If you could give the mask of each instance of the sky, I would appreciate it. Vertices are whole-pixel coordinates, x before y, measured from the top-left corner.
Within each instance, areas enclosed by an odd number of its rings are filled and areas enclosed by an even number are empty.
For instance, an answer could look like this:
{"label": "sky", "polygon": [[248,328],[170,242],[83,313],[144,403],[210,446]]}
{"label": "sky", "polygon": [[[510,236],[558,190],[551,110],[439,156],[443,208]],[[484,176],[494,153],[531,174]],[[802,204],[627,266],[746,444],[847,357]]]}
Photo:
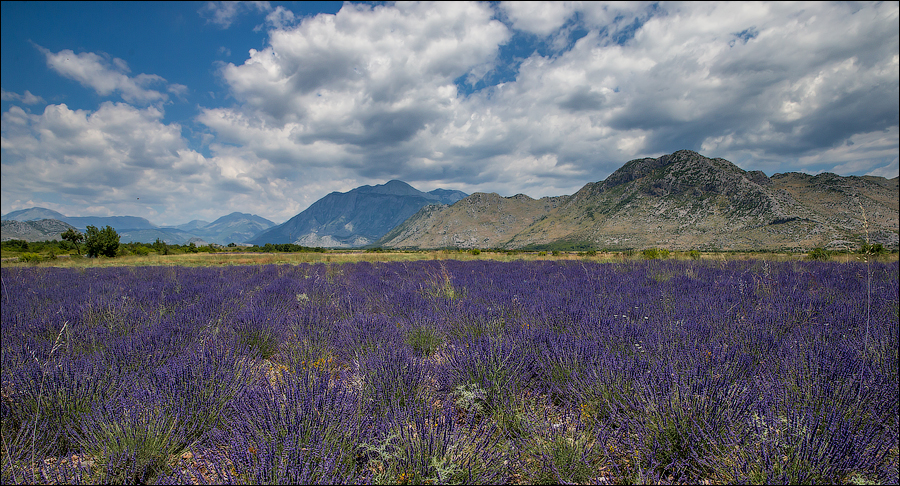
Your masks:
{"label": "sky", "polygon": [[214,219],[238,210],[282,223],[328,193],[400,179],[423,191],[439,188],[538,197],[572,194],[587,183],[603,180],[627,161],[687,149],[768,174],[798,172],[897,177],[900,148],[899,2],[870,3],[654,2],[345,3],[337,2],[2,2],[2,58],[2,190],[0,213],[41,206],[71,216],[135,215],[162,226]]}

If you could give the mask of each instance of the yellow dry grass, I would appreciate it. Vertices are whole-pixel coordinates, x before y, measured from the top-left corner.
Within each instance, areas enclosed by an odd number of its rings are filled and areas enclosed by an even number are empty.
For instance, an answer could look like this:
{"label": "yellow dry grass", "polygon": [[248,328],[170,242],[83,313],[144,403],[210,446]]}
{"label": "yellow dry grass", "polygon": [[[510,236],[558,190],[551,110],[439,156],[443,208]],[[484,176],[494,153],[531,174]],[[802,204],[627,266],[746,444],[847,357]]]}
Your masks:
{"label": "yellow dry grass", "polygon": [[[333,250],[323,253],[251,253],[235,252],[137,256],[133,255],[113,258],[64,258],[44,261],[37,263],[24,263],[7,260],[2,262],[3,267],[27,266],[77,268],[124,266],[219,266],[281,264],[378,262],[434,260],[455,260],[534,261],[539,260],[562,261],[588,261],[610,263],[643,260],[641,252],[598,252],[592,255],[576,252],[560,252],[556,256],[550,252],[524,251],[515,253],[483,251],[476,255],[466,251],[449,250],[369,252],[358,250]],[[767,260],[772,261],[798,261],[806,258],[806,253],[750,252],[702,252],[701,261]],[[848,254],[832,254],[831,261],[844,262],[864,261],[864,255]],[[690,258],[689,253],[677,251],[670,254],[670,259],[686,260]],[[898,254],[894,253],[878,257],[879,261],[898,261]]]}

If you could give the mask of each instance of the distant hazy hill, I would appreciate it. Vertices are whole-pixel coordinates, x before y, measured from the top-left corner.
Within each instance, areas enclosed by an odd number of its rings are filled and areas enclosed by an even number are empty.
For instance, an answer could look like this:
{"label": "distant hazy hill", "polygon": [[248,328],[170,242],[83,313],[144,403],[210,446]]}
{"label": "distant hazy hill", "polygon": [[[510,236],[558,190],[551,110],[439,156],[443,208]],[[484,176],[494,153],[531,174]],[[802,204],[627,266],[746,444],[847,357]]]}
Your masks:
{"label": "distant hazy hill", "polygon": [[272,227],[275,223],[253,214],[235,212],[222,217],[211,223],[195,220],[189,223],[172,227],[156,227],[152,229],[128,230],[120,233],[121,241],[154,242],[157,238],[168,244],[188,244],[192,242],[200,246],[212,243],[224,245],[231,243],[242,243],[264,230]]}
{"label": "distant hazy hill", "polygon": [[64,215],[55,211],[44,208],[34,207],[22,210],[14,211],[2,216],[2,220],[28,221],[44,219],[49,219],[62,220],[66,217]]}
{"label": "distant hazy hill", "polygon": [[118,232],[130,229],[149,229],[158,227],[142,217],[128,216],[117,216],[103,217],[99,216],[77,217],[70,217],[49,209],[36,207],[12,212],[2,216],[2,220],[30,221],[42,219],[53,219],[62,221],[71,225],[83,233],[87,226],[94,226],[98,228],[102,228],[108,225],[112,227]]}
{"label": "distant hazy hill", "polygon": [[234,212],[204,226],[197,228],[191,231],[206,241],[225,245],[231,242],[238,243],[243,243],[265,230],[275,226],[274,222],[253,214]]}
{"label": "distant hazy hill", "polygon": [[153,229],[158,227],[146,219],[141,217],[129,216],[121,216],[95,217],[89,216],[87,217],[64,217],[62,220],[74,226],[83,232],[87,226],[94,226],[98,228],[102,228],[108,225],[118,231],[141,229]]}
{"label": "distant hazy hill", "polygon": [[149,229],[138,229],[118,231],[121,243],[137,242],[146,243],[153,243],[158,239],[163,242],[169,244],[186,244],[192,238],[197,236],[193,233],[184,231],[174,228],[161,227]]}
{"label": "distant hazy hill", "polygon": [[[2,216],[3,221],[27,222],[46,219],[57,220],[71,226],[83,233],[89,225],[102,228],[108,225],[115,229],[123,243],[134,242],[152,243],[158,239],[170,244],[186,244],[191,241],[227,244],[232,242],[241,243],[262,231],[271,227],[276,223],[255,215],[236,212],[220,218],[213,223],[197,220],[175,227],[160,227],[141,217],[129,216],[94,217],[69,217],[57,212],[44,208],[31,208],[14,211]],[[39,241],[49,239],[59,239],[59,234],[47,238],[39,237],[39,233],[32,232],[26,233],[34,237],[14,239],[29,239],[29,241]],[[18,225],[19,230],[25,231],[24,226]]]}
{"label": "distant hazy hill", "polygon": [[21,221],[13,219],[4,219],[0,224],[3,228],[0,231],[0,240],[5,241],[14,239],[19,240],[25,240],[31,242],[36,241],[61,240],[61,234],[74,227],[57,219],[44,219],[28,221]]}
{"label": "distant hazy hill", "polygon": [[201,228],[210,224],[210,222],[201,220],[193,220],[189,222],[184,224],[174,226],[174,228],[185,231],[190,231]]}
{"label": "distant hazy hill", "polygon": [[895,248],[898,244],[898,178],[889,180],[878,177],[843,177],[832,174],[814,176],[792,173],[767,177],[761,171],[746,172],[725,159],[710,159],[692,151],[684,150],[660,157],[631,160],[603,181],[587,184],[574,195],[536,200],[520,195],[506,198],[493,194],[476,193],[450,207],[431,206],[423,209],[379,240],[378,244],[389,247],[500,247],[515,248],[564,242],[583,242],[602,248],[737,249],[838,247],[856,247],[864,236],[865,226],[861,206],[865,208],[870,240]]}
{"label": "distant hazy hill", "polygon": [[401,181],[393,180],[381,185],[359,187],[345,193],[334,192],[318,200],[305,210],[284,223],[261,233],[247,242],[252,244],[279,243],[293,243],[309,246],[334,247],[358,247],[367,245],[379,239],[387,232],[414,214],[423,207],[430,204],[451,204],[465,197],[465,192],[439,189],[424,193]]}

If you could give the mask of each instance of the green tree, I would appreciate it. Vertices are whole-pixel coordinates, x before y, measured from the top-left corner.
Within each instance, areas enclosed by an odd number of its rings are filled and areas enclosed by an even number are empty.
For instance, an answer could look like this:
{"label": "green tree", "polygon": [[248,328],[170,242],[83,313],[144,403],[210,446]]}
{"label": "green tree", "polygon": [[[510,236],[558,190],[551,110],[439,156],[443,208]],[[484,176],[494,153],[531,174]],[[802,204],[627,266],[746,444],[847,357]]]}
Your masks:
{"label": "green tree", "polygon": [[164,242],[158,238],[155,241],[152,246],[153,250],[157,252],[158,255],[168,255],[169,251],[168,247],[165,242]]}
{"label": "green tree", "polygon": [[100,256],[115,257],[119,247],[119,235],[111,226],[107,225],[101,230],[94,226],[89,226],[86,227],[85,240],[86,251],[88,256],[93,257]]}
{"label": "green tree", "polygon": [[75,245],[76,250],[79,255],[81,255],[79,243],[84,241],[84,235],[73,228],[69,228],[66,232],[62,233],[61,236],[63,240],[69,241]]}

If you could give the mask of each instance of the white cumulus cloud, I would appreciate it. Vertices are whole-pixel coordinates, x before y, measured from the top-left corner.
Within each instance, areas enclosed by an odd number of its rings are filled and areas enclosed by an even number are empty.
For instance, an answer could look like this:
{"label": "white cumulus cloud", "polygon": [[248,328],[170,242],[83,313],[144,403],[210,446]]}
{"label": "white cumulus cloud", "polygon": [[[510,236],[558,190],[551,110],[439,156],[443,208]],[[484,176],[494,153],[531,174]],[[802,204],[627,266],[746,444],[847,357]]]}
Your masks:
{"label": "white cumulus cloud", "polygon": [[[897,125],[897,90],[895,4],[806,6],[776,3],[524,3],[490,5],[478,3],[401,4],[381,6],[347,5],[337,14],[304,19],[292,28],[272,28],[267,48],[251,51],[244,64],[226,64],[221,73],[238,103],[233,107],[204,110],[198,118],[222,141],[237,145],[283,173],[301,173],[325,166],[341,167],[364,178],[421,181],[541,195],[572,193],[588,181],[600,180],[627,160],[689,148],[773,173],[794,164],[827,165],[832,151],[849,151],[846,156],[879,160],[885,155],[865,143],[839,150],[842,141]],[[516,65],[500,59],[518,30],[546,37],[565,49],[535,50]],[[469,92],[474,79],[484,79],[514,67],[513,79]],[[583,37],[559,44],[578,28]]]}
{"label": "white cumulus cloud", "polygon": [[[897,3],[627,2],[345,4],[339,13],[303,17],[267,4],[213,2],[200,9],[210,23],[228,29],[243,12],[266,13],[267,44],[246,47],[243,61],[219,64],[218,75],[229,95],[210,95],[217,105],[200,107],[191,124],[165,123],[162,108],[169,96],[186,97],[189,88],[150,74],[132,74],[126,62],[100,54],[42,50],[51,69],[105,96],[121,96],[127,103],[105,102],[95,110],[74,110],[56,103],[33,115],[16,104],[46,103],[40,96],[2,91],[4,101],[13,103],[3,115],[3,201],[34,201],[33,194],[58,192],[96,206],[122,204],[137,193],[161,213],[181,214],[188,200],[195,218],[215,218],[228,211],[252,212],[281,222],[332,191],[399,178],[425,191],[438,187],[534,196],[572,194],[588,182],[602,180],[628,160],[689,149],[770,174],[792,170],[897,176],[900,66]],[[182,125],[202,142],[202,154],[182,136]]]}
{"label": "white cumulus cloud", "polygon": [[45,48],[38,46],[39,50],[45,55],[48,67],[65,77],[75,80],[84,86],[95,90],[99,95],[106,96],[117,93],[127,102],[145,104],[160,101],[166,101],[169,97],[164,93],[149,87],[157,84],[176,93],[183,91],[185,87],[175,84],[169,86],[164,78],[153,74],[139,74],[135,76],[127,76],[130,71],[125,61],[117,58],[111,60],[95,53],[87,52],[76,54],[70,48],[54,53]]}
{"label": "white cumulus cloud", "polygon": [[25,90],[22,95],[4,90],[0,90],[0,95],[3,101],[18,101],[29,105],[43,103],[47,103],[42,97],[32,94],[29,90]]}

